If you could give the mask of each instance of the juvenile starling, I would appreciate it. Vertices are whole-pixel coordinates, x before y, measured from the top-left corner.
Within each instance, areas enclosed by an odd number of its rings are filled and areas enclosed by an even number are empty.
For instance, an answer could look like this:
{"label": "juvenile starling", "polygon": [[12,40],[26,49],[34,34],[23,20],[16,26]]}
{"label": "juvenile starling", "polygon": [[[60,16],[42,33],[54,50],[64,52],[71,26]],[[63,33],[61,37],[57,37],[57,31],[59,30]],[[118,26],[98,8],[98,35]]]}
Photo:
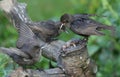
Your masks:
{"label": "juvenile starling", "polygon": [[36,63],[39,59],[40,53],[41,53],[40,50],[39,39],[37,37],[32,31],[25,23],[21,22],[20,22],[16,25],[19,25],[19,30],[18,28],[19,36],[19,37],[17,41],[16,46],[18,48],[5,48],[7,49],[3,48],[1,49],[4,51],[6,51],[6,55],[7,54],[17,63],[22,66],[25,65],[31,65]]}
{"label": "juvenile starling", "polygon": [[50,42],[56,39],[54,38],[57,37],[60,33],[60,29],[59,29],[61,25],[61,23],[59,22],[55,22],[51,20],[49,20],[47,21],[35,22],[31,23],[27,23],[27,24],[34,33],[41,39],[46,42]]}
{"label": "juvenile starling", "polygon": [[81,35],[85,37],[85,40],[87,40],[90,35],[106,35],[103,33],[99,31],[103,30],[111,30],[114,34],[115,28],[112,26],[108,26],[104,24],[98,22],[90,18],[92,16],[97,16],[93,14],[94,15],[90,14],[77,14],[75,15],[65,14],[61,16],[60,21],[62,22],[61,29],[62,27],[62,26],[66,25],[66,27],[70,28],[73,32],[79,35]]}
{"label": "juvenile starling", "polygon": [[40,50],[39,39],[37,37],[32,31],[25,23],[21,22],[20,22],[16,25],[19,25],[18,33],[19,31],[19,37],[16,44],[17,48],[0,48],[0,50],[4,53],[8,55],[18,64],[22,66],[25,65],[32,65],[36,63],[39,59],[40,53],[41,53]]}
{"label": "juvenile starling", "polygon": [[11,50],[10,48],[10,51],[18,51],[22,53],[22,52],[26,54],[28,56],[27,58],[19,55],[17,54],[12,53],[8,54],[7,52],[7,54],[12,57],[14,61],[21,65],[21,64],[25,64],[24,63],[23,57],[24,58],[28,59],[32,61],[33,59],[33,63],[28,63],[30,62],[26,63],[29,65],[34,63],[38,61],[34,59],[38,59],[39,57],[40,49],[39,39],[26,24],[27,21],[30,21],[29,18],[27,19],[28,16],[27,15],[25,11],[25,9],[26,5],[21,3],[17,3],[16,0],[4,0],[0,2],[0,8],[8,15],[9,15],[10,18],[12,22],[16,28],[18,32],[19,36],[19,37],[16,44],[17,50],[15,49]]}
{"label": "juvenile starling", "polygon": [[19,23],[19,28],[18,33],[19,31],[19,37],[16,44],[17,48],[20,49],[20,50],[30,56],[29,57],[29,58],[33,59],[31,58],[36,58],[37,56],[40,52],[40,46],[38,37],[32,32],[32,31],[25,23],[19,22],[20,24]]}

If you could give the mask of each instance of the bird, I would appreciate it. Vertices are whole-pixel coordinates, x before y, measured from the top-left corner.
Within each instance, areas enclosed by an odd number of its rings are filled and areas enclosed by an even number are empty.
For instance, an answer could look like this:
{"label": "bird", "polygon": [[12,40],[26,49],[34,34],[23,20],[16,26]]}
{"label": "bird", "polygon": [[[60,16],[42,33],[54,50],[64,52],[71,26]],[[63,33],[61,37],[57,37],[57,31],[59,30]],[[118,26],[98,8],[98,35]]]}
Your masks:
{"label": "bird", "polygon": [[[26,23],[30,28],[33,32],[34,33],[42,40],[45,42],[49,43],[57,39],[55,38],[60,35],[61,30],[58,28],[60,28],[61,24],[59,21],[56,22],[52,20],[45,20],[47,21],[43,21],[28,23]],[[62,30],[64,30],[64,26],[63,29]]]}
{"label": "bird", "polygon": [[114,35],[115,29],[115,27],[113,26],[109,26],[96,21],[90,18],[90,17],[94,16],[98,16],[94,14],[77,14],[73,15],[65,13],[66,14],[63,14],[60,18],[60,20],[62,24],[60,28],[62,28],[64,26],[68,28],[74,32],[75,33],[79,35],[84,36],[84,40],[86,40],[87,41],[89,37],[89,36],[93,35],[97,35],[102,36],[100,35],[104,35],[106,34],[100,31],[103,30],[111,30]]}
{"label": "bird", "polygon": [[[6,13],[13,23],[15,23],[14,26],[18,31],[19,27],[19,21],[20,21],[24,22],[28,27],[29,25],[29,27],[33,32],[33,33],[39,37],[39,38],[45,42],[50,42],[56,39],[54,38],[57,37],[60,33],[61,30],[59,30],[60,24],[59,20],[58,22],[56,22],[51,20],[41,21],[36,22],[32,21],[30,17],[28,15],[26,11],[26,4],[22,3],[23,4],[20,4],[13,0],[8,3],[10,4],[1,5],[4,3],[5,3],[6,0],[4,0],[0,2],[0,8]],[[9,8],[5,8],[7,7],[9,6]]]}
{"label": "bird", "polygon": [[[27,65],[30,65],[36,63],[38,60],[39,56],[41,52],[40,50],[41,48],[39,39],[32,31],[27,25],[26,23],[27,21],[30,22],[31,20],[30,21],[26,13],[25,8],[26,7],[25,4],[18,3],[14,0],[9,0],[7,4],[4,5],[4,3],[8,0],[4,0],[0,2],[0,8],[8,15],[11,20],[13,25],[15,26],[18,33],[18,38],[16,44],[16,49],[12,49],[12,50],[11,49],[7,52],[5,53],[7,54],[11,57],[12,57],[14,61],[20,65],[24,65],[25,64],[26,66],[26,63],[23,62],[26,60],[33,61],[33,63],[30,62],[30,64],[28,61]],[[27,55],[27,57],[18,55],[19,54],[11,53],[11,51],[16,51],[18,51]],[[9,6],[9,8],[5,8],[8,6]],[[36,58],[37,60],[35,60]],[[23,59],[24,58],[26,59]]]}
{"label": "bird", "polygon": [[19,35],[18,39],[16,43],[16,48],[5,48],[1,47],[0,50],[1,51],[11,57],[15,62],[21,66],[25,67],[23,66],[28,65],[33,65],[37,62],[39,61],[40,54],[41,54],[39,42],[39,39],[32,31],[25,23],[21,22],[20,22],[16,24],[20,26],[19,27],[18,31]]}
{"label": "bird", "polygon": [[39,39],[32,31],[25,23],[19,22],[19,27],[18,31],[19,35],[18,39],[16,43],[16,47],[30,56],[30,58],[35,58],[38,53],[39,53],[40,49]]}

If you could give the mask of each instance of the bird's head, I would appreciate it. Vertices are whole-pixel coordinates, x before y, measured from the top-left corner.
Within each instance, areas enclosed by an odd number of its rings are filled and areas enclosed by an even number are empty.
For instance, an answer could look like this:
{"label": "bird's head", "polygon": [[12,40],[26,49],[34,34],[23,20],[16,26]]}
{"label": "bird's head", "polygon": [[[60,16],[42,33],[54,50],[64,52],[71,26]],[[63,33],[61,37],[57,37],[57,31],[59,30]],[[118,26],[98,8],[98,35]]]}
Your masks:
{"label": "bird's head", "polygon": [[68,14],[65,14],[61,16],[60,20],[61,24],[60,29],[62,29],[64,27],[70,27],[70,23],[72,20],[72,15]]}

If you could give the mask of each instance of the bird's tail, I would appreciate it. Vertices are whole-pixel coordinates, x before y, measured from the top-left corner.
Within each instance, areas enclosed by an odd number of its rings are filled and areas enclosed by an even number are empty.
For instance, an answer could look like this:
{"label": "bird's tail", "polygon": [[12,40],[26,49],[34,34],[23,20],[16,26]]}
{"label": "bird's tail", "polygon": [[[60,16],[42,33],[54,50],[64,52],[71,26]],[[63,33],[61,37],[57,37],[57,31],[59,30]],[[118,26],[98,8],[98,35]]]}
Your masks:
{"label": "bird's tail", "polygon": [[22,57],[29,58],[29,56],[22,52],[19,52],[21,51],[15,48],[10,48],[0,47],[0,53],[2,53],[6,54],[11,57],[12,57],[13,53],[14,54],[18,55]]}
{"label": "bird's tail", "polygon": [[101,26],[97,29],[100,30],[110,30],[112,35],[114,36],[115,35],[115,31],[116,31],[114,26]]}
{"label": "bird's tail", "polygon": [[12,55],[12,53],[8,48],[0,47],[0,53],[2,53],[6,54],[10,56]]}

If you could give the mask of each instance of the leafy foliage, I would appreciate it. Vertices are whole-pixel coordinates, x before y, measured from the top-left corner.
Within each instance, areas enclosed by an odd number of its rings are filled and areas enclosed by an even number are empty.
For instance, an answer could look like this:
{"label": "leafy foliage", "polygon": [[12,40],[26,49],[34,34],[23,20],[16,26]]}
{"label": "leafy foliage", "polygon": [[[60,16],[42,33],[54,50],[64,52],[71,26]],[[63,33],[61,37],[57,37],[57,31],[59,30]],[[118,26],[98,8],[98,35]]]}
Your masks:
{"label": "leafy foliage", "polygon": [[[74,14],[83,13],[87,13],[100,15],[101,17],[96,17],[94,19],[102,23],[110,25],[114,25],[116,28],[116,34],[113,36],[110,35],[110,32],[104,32],[108,35],[104,36],[91,36],[89,40],[88,47],[88,51],[91,56],[96,62],[99,68],[97,75],[97,77],[120,77],[120,36],[120,21],[120,13],[119,15],[120,9],[120,4],[119,0],[34,0],[20,0],[18,1],[24,2],[28,4],[27,8],[29,16],[35,21],[52,19],[56,21],[57,20],[59,20],[59,18],[62,14],[67,13]],[[14,27],[10,23],[4,15],[4,14],[0,9],[0,46],[11,47],[15,47],[15,44],[18,36],[16,31]],[[0,76],[6,76],[10,70],[15,68],[17,66],[8,56],[4,56],[4,54],[0,54]],[[66,41],[74,37],[79,38],[79,36],[70,31],[70,34],[62,33],[58,38],[62,40]],[[49,60],[43,58],[40,62],[35,65],[44,68],[49,68]],[[102,16],[105,16],[107,17],[102,17]],[[32,67],[35,68],[35,66]]]}

